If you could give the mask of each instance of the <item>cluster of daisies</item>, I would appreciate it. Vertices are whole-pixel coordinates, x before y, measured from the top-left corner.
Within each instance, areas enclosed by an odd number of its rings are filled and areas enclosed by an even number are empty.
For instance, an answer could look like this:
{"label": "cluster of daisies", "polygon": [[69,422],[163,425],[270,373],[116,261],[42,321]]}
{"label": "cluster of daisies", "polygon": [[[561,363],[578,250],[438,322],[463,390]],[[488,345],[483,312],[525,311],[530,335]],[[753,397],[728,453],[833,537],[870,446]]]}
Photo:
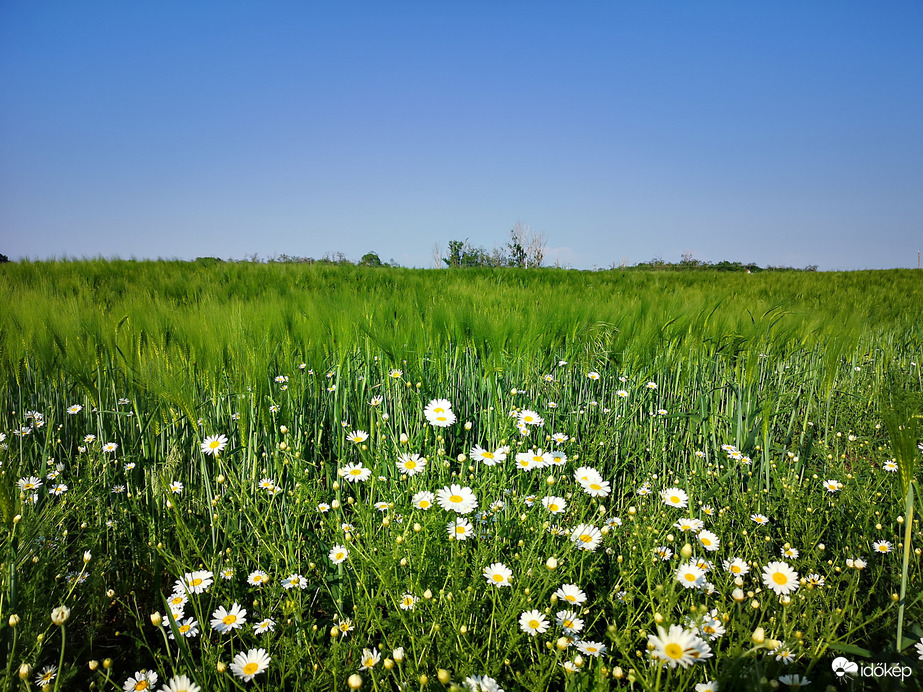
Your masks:
{"label": "cluster of daisies", "polygon": [[[186,617],[186,609],[191,596],[205,593],[214,583],[214,574],[206,569],[186,573],[175,581],[173,591],[166,599],[169,610],[169,618],[163,618],[157,613],[152,615],[152,623],[156,626],[169,628],[168,636],[172,641],[179,637],[192,638],[199,636],[201,627],[195,617]],[[237,654],[229,666],[231,671],[244,682],[248,682],[268,669],[271,659],[264,648],[255,648]],[[229,607],[221,605],[211,614],[210,626],[217,634],[228,634],[246,627],[248,611],[236,602]],[[125,690],[152,689],[158,679],[155,671],[144,671],[125,682]],[[284,589],[307,588],[307,580],[299,575],[293,574],[281,580]],[[258,635],[274,630],[275,622],[268,617],[251,624],[254,633]],[[248,576],[248,584],[259,586],[269,581],[268,576],[263,571],[257,571]],[[228,569],[219,574],[224,579],[233,579],[233,570]],[[136,687],[145,680],[149,686]]]}

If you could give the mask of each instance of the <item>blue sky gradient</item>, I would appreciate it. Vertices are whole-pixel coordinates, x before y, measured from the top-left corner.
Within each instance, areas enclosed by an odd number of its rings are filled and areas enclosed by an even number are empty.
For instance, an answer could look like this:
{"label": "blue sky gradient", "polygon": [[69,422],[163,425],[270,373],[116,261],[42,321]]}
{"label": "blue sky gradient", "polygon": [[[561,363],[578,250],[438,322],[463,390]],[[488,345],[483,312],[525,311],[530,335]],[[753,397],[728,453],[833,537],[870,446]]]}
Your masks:
{"label": "blue sky gradient", "polygon": [[547,235],[550,262],[586,269],[661,258],[676,262],[685,251],[702,260],[846,269],[916,266],[923,239],[923,10],[921,2],[628,2],[526,3],[512,2],[132,2],[3,0],[0,17],[0,251],[13,259],[96,256],[184,258],[287,254],[318,257],[337,251],[355,259],[371,249],[406,266],[432,266],[432,247],[456,238],[487,246],[502,245],[516,220]]}

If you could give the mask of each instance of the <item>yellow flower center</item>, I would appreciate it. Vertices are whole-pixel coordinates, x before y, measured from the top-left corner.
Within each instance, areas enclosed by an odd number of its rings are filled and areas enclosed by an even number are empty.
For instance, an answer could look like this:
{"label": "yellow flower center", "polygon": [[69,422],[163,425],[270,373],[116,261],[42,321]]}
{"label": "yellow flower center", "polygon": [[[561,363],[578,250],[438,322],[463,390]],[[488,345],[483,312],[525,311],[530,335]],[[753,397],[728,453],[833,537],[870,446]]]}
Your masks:
{"label": "yellow flower center", "polygon": [[483,452],[482,455],[485,458],[489,459],[493,459],[495,458],[493,453],[489,452]]}
{"label": "yellow flower center", "polygon": [[601,489],[601,485],[596,483],[591,483],[590,486],[591,489],[595,490],[599,490]]}
{"label": "yellow flower center", "polygon": [[259,667],[256,662],[250,662],[244,666],[242,670],[245,675],[252,675],[256,673]]}
{"label": "yellow flower center", "polygon": [[228,614],[222,620],[223,624],[228,625],[234,624],[238,619],[236,615],[232,614]]}
{"label": "yellow flower center", "polygon": [[361,475],[362,471],[359,469],[352,469],[350,472],[351,475],[356,476]]}
{"label": "yellow flower center", "polygon": [[551,503],[549,506],[549,510],[553,512],[557,512],[559,510],[559,506],[555,503]]}
{"label": "yellow flower center", "polygon": [[680,499],[678,496],[674,495],[670,497],[670,501],[675,504],[679,504],[680,503]]}
{"label": "yellow flower center", "polygon": [[202,584],[203,580],[199,578],[194,578],[190,581],[190,585],[194,586],[198,586]]}
{"label": "yellow flower center", "polygon": [[429,508],[430,504],[428,500],[421,500],[419,504],[420,507],[424,509]]}
{"label": "yellow flower center", "polygon": [[534,629],[538,629],[541,623],[537,620],[533,619],[528,622],[530,628]]}
{"label": "yellow flower center", "polygon": [[772,576],[772,580],[779,585],[784,585],[788,583],[788,577],[781,572],[775,572]]}
{"label": "yellow flower center", "polygon": [[412,460],[408,460],[405,464],[405,468],[411,470],[416,468],[417,467],[417,463],[416,462]]}
{"label": "yellow flower center", "polygon": [[336,555],[336,559],[340,560],[345,558],[343,557],[345,557],[344,553],[340,552],[339,551]]}
{"label": "yellow flower center", "polygon": [[690,572],[684,575],[684,577],[687,581],[694,582],[697,578],[695,574]]}
{"label": "yellow flower center", "polygon": [[593,537],[589,534],[583,534],[580,536],[580,540],[585,543],[590,543],[593,539]]}
{"label": "yellow flower center", "polygon": [[543,461],[543,457],[541,456],[536,455],[531,459],[537,463],[541,463]]}
{"label": "yellow flower center", "polygon": [[576,602],[576,600],[575,596],[571,595],[566,595],[565,598],[568,602]]}
{"label": "yellow flower center", "polygon": [[563,624],[563,627],[568,628],[573,628],[574,625],[572,620],[569,620],[565,619],[562,624]]}
{"label": "yellow flower center", "polygon": [[453,503],[460,503],[464,500],[463,499],[460,495],[454,495],[450,496],[449,501]]}
{"label": "yellow flower center", "polygon": [[711,545],[711,542],[709,538],[705,537],[701,537],[700,539],[703,545],[707,546]]}
{"label": "yellow flower center", "polygon": [[148,689],[149,685],[147,680],[139,680],[135,685],[133,689],[137,691],[144,690]]}
{"label": "yellow flower center", "polygon": [[458,525],[457,527],[456,525],[455,532],[458,534],[464,534],[466,531],[466,527],[462,525]]}
{"label": "yellow flower center", "polygon": [[212,440],[214,441],[210,442],[209,446],[212,450],[220,446],[220,442],[216,440]]}
{"label": "yellow flower center", "polygon": [[504,577],[500,574],[494,574],[492,578],[493,578],[494,581],[498,582],[502,582],[504,581]]}
{"label": "yellow flower center", "polygon": [[674,660],[678,660],[683,658],[684,653],[684,649],[678,644],[674,643],[670,643],[665,646],[664,651],[668,657]]}
{"label": "yellow flower center", "polygon": [[707,634],[713,634],[716,632],[716,628],[710,625],[707,624],[703,626],[703,631]]}
{"label": "yellow flower center", "polygon": [[741,567],[737,565],[732,565],[730,571],[735,574],[739,574],[741,571]]}
{"label": "yellow flower center", "polygon": [[191,625],[181,625],[179,628],[179,633],[184,634],[190,630],[191,629]]}

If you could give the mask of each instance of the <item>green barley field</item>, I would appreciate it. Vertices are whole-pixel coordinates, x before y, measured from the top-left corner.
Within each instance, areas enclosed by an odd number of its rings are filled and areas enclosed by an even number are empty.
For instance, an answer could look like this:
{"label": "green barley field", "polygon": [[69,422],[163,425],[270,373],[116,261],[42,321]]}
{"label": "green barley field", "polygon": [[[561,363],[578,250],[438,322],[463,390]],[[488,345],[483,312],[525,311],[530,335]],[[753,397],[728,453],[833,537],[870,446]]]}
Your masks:
{"label": "green barley field", "polygon": [[917,271],[755,273],[527,270],[423,270],[287,264],[87,261],[0,264],[0,561],[0,643],[3,689],[187,690],[674,690],[915,689],[923,686],[923,575],[920,478],[923,383],[923,284]]}

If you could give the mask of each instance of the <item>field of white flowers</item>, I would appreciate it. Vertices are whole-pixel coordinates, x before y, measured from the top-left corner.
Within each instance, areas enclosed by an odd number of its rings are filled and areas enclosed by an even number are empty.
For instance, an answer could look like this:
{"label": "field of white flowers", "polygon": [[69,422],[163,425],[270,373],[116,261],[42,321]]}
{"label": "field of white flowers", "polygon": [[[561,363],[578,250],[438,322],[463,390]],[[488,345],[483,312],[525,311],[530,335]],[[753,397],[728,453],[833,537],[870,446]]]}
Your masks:
{"label": "field of white flowers", "polygon": [[[236,383],[187,359],[183,375],[205,383],[191,398],[171,399],[101,361],[91,388],[69,375],[21,366],[7,395],[0,453],[3,569],[0,640],[7,689],[196,690],[704,690],[913,688],[923,677],[923,584],[919,529],[919,345],[897,344],[873,351],[865,343],[830,357],[828,349],[763,347],[755,353],[660,354],[618,362],[589,342],[558,351],[487,358],[467,346],[417,351],[406,359],[368,345],[303,361],[275,358],[273,370]],[[836,659],[893,671],[873,679],[835,668]]]}

